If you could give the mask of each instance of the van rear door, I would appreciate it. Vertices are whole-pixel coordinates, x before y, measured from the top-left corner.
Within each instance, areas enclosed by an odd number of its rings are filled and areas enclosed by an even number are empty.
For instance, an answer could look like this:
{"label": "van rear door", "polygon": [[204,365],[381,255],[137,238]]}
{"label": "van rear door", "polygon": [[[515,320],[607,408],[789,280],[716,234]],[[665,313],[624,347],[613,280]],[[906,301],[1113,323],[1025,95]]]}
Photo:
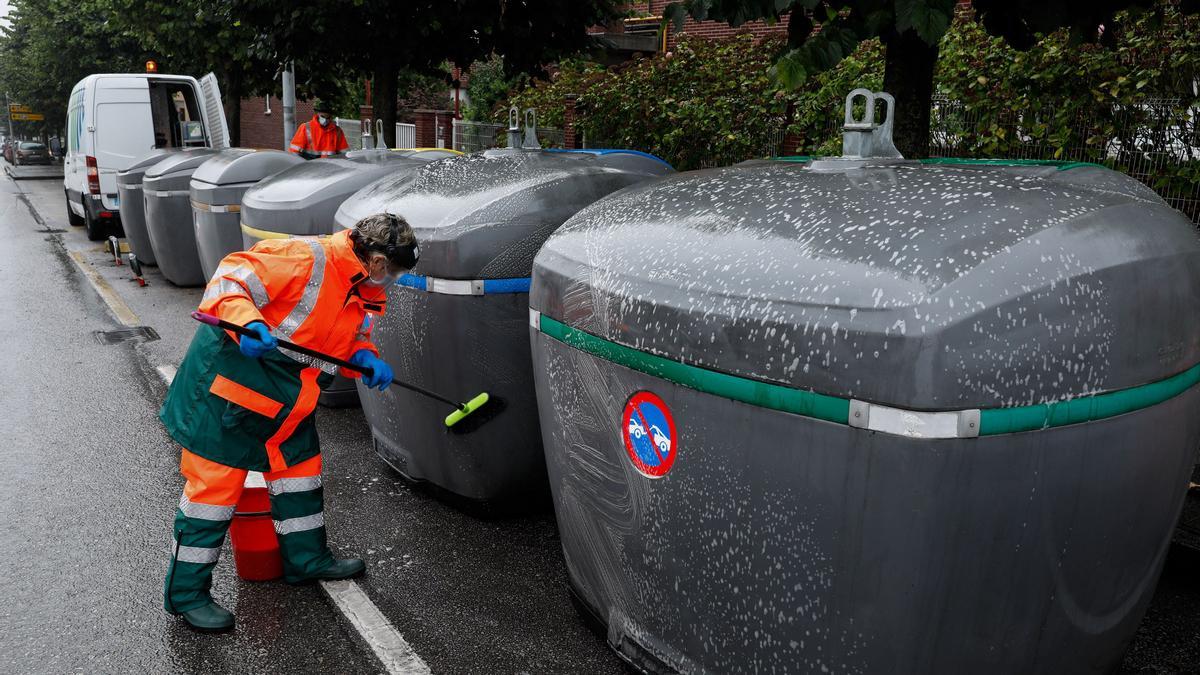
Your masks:
{"label": "van rear door", "polygon": [[89,126],[93,134],[94,151],[99,171],[101,193],[105,196],[106,206],[111,208],[114,204],[107,203],[116,198],[116,173],[127,168],[154,148],[154,141],[147,79],[140,77],[105,77],[97,80],[95,92],[95,111]]}
{"label": "van rear door", "polygon": [[210,72],[199,80],[200,87],[203,97],[203,108],[206,126],[212,147],[219,149],[230,148],[230,135],[224,109],[222,104],[220,91],[216,76]]}

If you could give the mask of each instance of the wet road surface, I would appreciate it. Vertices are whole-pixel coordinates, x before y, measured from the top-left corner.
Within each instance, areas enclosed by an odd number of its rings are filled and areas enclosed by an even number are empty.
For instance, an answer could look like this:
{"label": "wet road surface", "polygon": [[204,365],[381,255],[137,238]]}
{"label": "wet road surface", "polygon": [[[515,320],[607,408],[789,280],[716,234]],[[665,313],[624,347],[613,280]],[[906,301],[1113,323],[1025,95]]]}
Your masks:
{"label": "wet road surface", "polygon": [[[0,342],[7,358],[0,379],[0,540],[5,542],[0,578],[0,672],[375,672],[381,669],[318,588],[242,582],[235,576],[228,544],[216,572],[214,597],[238,614],[238,630],[227,636],[197,636],[161,610],[161,592],[171,520],[181,487],[177,449],[155,417],[166,388],[156,368],[179,363],[196,325],[187,316],[199,301],[200,289],[177,289],[148,267],[148,287],[137,288],[127,267],[116,267],[81,230],[67,225],[61,182],[0,180],[0,313]],[[332,547],[338,554],[363,556],[370,571],[358,584],[435,673],[622,673],[626,669],[575,613],[566,591],[566,574],[553,517],[546,502],[528,514],[479,518],[401,480],[371,449],[369,432],[360,410],[320,410],[317,417],[325,455],[326,518]],[[1200,672],[1200,555],[1178,545],[1172,549],[1154,600],[1119,672],[1128,673]],[[100,345],[91,333],[122,328],[75,265],[72,253],[99,275],[160,340],[138,344]],[[1200,512],[1200,495],[1188,506]]]}

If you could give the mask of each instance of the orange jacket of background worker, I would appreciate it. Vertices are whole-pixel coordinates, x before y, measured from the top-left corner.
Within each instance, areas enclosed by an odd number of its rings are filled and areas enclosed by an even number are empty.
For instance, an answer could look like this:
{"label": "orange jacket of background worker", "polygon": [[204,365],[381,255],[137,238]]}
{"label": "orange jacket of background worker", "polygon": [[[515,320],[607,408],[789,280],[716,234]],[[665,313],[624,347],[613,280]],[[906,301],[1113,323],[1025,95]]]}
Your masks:
{"label": "orange jacket of background worker", "polygon": [[309,158],[327,157],[344,152],[349,148],[344,132],[334,123],[330,106],[318,100],[314,107],[314,115],[312,119],[299,126],[291,142],[289,150]]}

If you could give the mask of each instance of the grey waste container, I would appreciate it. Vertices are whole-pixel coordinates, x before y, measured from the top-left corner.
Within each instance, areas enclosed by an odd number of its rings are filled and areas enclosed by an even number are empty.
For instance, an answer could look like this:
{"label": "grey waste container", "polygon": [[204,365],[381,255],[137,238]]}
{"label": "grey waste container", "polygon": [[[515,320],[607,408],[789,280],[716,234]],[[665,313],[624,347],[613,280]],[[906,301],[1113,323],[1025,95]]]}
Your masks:
{"label": "grey waste container", "polygon": [[163,148],[155,150],[135,162],[129,168],[117,174],[117,186],[120,203],[121,219],[130,250],[143,264],[155,265],[156,262],[146,226],[142,186],[144,175],[149,168],[163,160],[168,154],[180,152],[180,149]]}
{"label": "grey waste container", "polygon": [[313,160],[274,175],[250,189],[243,198],[242,231],[243,245],[247,249],[262,239],[333,234],[334,229],[334,215],[343,201],[364,186],[390,173],[411,171],[426,163],[458,154],[452,151],[440,150],[423,151],[403,150],[360,150],[348,152],[345,156]]}
{"label": "grey waste container", "polygon": [[209,148],[196,148],[173,153],[146,170],[143,180],[143,193],[146,228],[157,265],[166,279],[177,286],[200,286],[207,282],[199,261],[189,199],[189,185],[193,172],[203,163],[220,151]]}
{"label": "grey waste container", "polygon": [[297,154],[283,151],[234,149],[225,151],[203,163],[195,172],[190,183],[190,195],[194,227],[200,261],[205,278],[211,278],[222,258],[232,252],[243,250],[240,223],[241,199],[247,190],[264,178],[306,161]]}
{"label": "grey waste container", "polygon": [[529,272],[533,257],[545,238],[577,210],[619,189],[673,172],[664,161],[648,155],[625,151],[584,153],[529,150],[503,150],[452,158],[426,166],[415,175],[387,177],[360,190],[338,209],[337,225],[347,228],[366,215],[385,211],[400,214],[414,226],[422,253],[416,269],[389,293],[389,309],[375,326],[374,341],[399,378],[463,399],[485,390],[500,400],[504,410],[476,433],[448,434],[442,422],[447,407],[394,386],[384,393],[359,387],[359,393],[378,453],[408,478],[427,481],[469,500],[515,504],[545,494],[546,490],[526,331]]}
{"label": "grey waste container", "polygon": [[606,624],[610,645],[644,669],[687,672],[1109,673],[1118,663],[1152,595],[1185,493],[1200,433],[1200,242],[1192,224],[1137,181],[1092,164],[861,159],[752,163],[689,173],[625,191],[577,214],[546,242],[534,263],[531,302],[533,361],[548,471],[569,577],[577,596]]}
{"label": "grey waste container", "polygon": [[[453,151],[437,150],[428,151],[367,150],[350,152],[344,157],[312,160],[289,168],[265,179],[247,191],[242,200],[241,223],[242,246],[248,249],[263,238],[327,235],[334,232],[334,216],[339,206],[351,195],[364,186],[386,175],[411,173],[428,162],[459,154]],[[358,404],[358,394],[353,380],[338,375],[322,392],[320,404],[331,407],[350,407]]]}

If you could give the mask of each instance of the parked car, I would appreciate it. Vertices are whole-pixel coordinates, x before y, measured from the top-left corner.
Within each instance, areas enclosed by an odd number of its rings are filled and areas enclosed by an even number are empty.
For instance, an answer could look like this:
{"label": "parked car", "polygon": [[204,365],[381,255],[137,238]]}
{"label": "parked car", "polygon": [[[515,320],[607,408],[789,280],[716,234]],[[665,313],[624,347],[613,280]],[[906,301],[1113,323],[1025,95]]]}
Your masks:
{"label": "parked car", "polygon": [[15,155],[19,164],[48,164],[52,162],[48,151],[45,145],[39,142],[32,142],[25,141],[15,144]]}
{"label": "parked car", "polygon": [[215,76],[209,74],[200,80],[187,76],[152,74],[99,74],[86,77],[73,88],[68,104],[67,145],[64,161],[64,189],[70,223],[75,226],[86,226],[89,239],[99,240],[108,235],[109,226],[118,223],[120,206],[115,175],[158,148],[227,147],[229,135]]}
{"label": "parked car", "polygon": [[5,139],[2,146],[0,146],[0,153],[2,153],[4,159],[10,163],[14,162],[13,161],[12,149],[13,141]]}

